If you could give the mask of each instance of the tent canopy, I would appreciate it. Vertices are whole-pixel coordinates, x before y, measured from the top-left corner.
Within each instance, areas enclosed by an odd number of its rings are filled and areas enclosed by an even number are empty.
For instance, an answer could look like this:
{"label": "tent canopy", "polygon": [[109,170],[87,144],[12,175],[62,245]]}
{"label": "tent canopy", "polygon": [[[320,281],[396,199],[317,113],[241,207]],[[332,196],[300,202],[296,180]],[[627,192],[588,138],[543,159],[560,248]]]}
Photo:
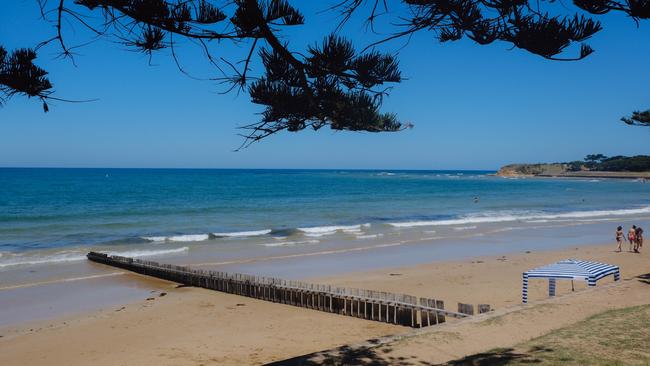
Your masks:
{"label": "tent canopy", "polygon": [[584,280],[588,282],[589,286],[595,286],[597,281],[606,276],[613,274],[616,281],[620,280],[620,270],[618,266],[603,263],[586,261],[574,259],[568,259],[530,270],[523,273],[523,284],[522,299],[523,303],[527,303],[527,291],[529,278],[545,278],[549,279],[549,296],[555,296],[555,279]]}

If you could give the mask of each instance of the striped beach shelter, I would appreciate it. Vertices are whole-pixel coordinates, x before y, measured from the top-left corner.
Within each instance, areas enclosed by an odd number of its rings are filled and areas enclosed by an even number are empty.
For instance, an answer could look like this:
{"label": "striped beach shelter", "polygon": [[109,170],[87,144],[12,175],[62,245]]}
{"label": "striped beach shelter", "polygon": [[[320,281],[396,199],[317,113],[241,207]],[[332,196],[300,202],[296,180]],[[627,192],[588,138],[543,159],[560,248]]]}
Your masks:
{"label": "striped beach shelter", "polygon": [[596,286],[596,282],[602,278],[609,275],[614,275],[614,281],[620,281],[620,270],[618,266],[603,263],[586,261],[574,259],[568,259],[524,272],[523,277],[522,302],[527,304],[528,296],[528,280],[534,278],[546,278],[549,282],[549,296],[555,296],[556,279],[582,280],[587,281],[589,286]]}

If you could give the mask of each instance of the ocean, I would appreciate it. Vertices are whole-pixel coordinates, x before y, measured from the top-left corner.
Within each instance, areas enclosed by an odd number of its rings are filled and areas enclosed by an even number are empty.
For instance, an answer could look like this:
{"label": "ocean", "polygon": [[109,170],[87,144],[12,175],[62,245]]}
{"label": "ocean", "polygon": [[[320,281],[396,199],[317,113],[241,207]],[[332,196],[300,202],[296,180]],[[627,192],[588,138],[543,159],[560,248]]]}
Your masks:
{"label": "ocean", "polygon": [[0,271],[49,264],[79,262],[91,250],[136,257],[155,257],[173,256],[196,262],[209,257],[213,260],[232,261],[312,252],[386,246],[396,242],[423,241],[478,237],[517,229],[527,231],[581,225],[605,225],[612,234],[618,222],[631,219],[646,220],[650,215],[650,185],[634,180],[593,179],[506,178],[493,176],[491,171],[254,170],[146,169],[44,169],[1,168],[0,173]]}

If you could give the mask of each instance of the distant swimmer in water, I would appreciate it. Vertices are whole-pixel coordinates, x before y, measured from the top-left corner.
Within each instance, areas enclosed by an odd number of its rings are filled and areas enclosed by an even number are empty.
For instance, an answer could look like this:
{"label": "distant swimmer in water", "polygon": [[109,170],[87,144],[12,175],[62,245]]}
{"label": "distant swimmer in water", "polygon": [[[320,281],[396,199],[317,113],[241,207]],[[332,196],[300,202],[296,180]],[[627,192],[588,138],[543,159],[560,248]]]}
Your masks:
{"label": "distant swimmer in water", "polygon": [[473,203],[478,203],[479,201],[479,197],[477,196],[475,196],[473,200],[475,202]]}

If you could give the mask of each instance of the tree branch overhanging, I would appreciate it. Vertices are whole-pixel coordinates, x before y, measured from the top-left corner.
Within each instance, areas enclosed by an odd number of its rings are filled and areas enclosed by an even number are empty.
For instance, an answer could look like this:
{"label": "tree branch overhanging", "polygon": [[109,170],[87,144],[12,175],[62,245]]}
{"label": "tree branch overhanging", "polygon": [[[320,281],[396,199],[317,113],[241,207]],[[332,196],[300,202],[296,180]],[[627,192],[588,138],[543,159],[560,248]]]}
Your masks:
{"label": "tree branch overhanging", "polygon": [[[171,56],[181,72],[191,75],[181,64],[175,46],[182,41],[195,42],[221,76],[209,78],[249,92],[252,102],[264,106],[260,121],[242,127],[246,132],[244,146],[282,131],[319,130],[326,126],[336,130],[379,132],[403,130],[411,125],[399,121],[395,114],[381,112],[382,100],[394,85],[402,81],[397,59],[392,55],[376,52],[374,47],[402,38],[407,39],[416,33],[430,32],[442,43],[466,38],[479,45],[501,42],[553,61],[577,61],[589,56],[595,51],[585,42],[603,28],[593,17],[610,12],[623,13],[637,22],[650,18],[650,0],[573,0],[573,9],[558,6],[554,0],[403,0],[389,4],[384,0],[340,0],[329,9],[341,12],[341,21],[335,29],[337,33],[355,14],[367,12],[366,22],[376,35],[376,21],[382,17],[392,17],[391,33],[358,52],[347,39],[335,34],[326,36],[323,42],[298,52],[278,36],[283,28],[301,25],[306,21],[300,11],[286,0],[54,0],[37,0],[42,18],[53,24],[56,33],[32,49],[17,50],[10,55],[3,49],[0,83],[0,103],[17,94],[39,98],[47,111],[46,99],[52,99],[52,88],[45,71],[33,64],[38,49],[57,43],[62,57],[72,59],[72,48],[64,39],[63,21],[79,25],[97,38],[112,39],[151,56],[158,51],[171,48]],[[239,61],[212,57],[212,48],[225,47],[224,43],[247,44],[246,52]],[[622,119],[629,124],[647,124],[647,110]],[[580,45],[574,56],[564,56],[574,49],[573,45]],[[252,59],[259,55],[261,67]]]}

